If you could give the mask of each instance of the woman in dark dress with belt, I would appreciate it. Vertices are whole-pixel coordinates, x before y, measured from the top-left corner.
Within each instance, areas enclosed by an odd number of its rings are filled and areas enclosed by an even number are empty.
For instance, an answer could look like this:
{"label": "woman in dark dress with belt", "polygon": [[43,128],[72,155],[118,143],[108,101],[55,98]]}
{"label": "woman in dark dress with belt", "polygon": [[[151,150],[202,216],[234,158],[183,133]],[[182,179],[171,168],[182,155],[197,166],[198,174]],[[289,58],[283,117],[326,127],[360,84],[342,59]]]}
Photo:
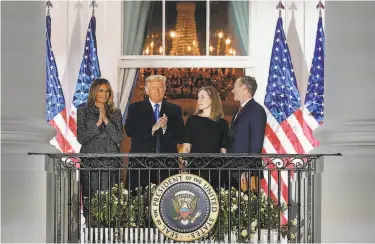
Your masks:
{"label": "woman in dark dress with belt", "polygon": [[[228,135],[229,127],[227,121],[225,120],[220,97],[218,91],[213,87],[207,86],[201,88],[198,92],[197,108],[194,114],[188,118],[185,127],[185,135],[183,147],[183,153],[226,153],[228,141]],[[214,188],[218,188],[219,184],[219,171],[212,169],[210,174],[208,170],[204,170],[204,168],[210,168],[215,166],[212,164],[209,165],[205,165],[202,169],[200,173],[201,176],[211,183]],[[196,163],[192,164],[196,166]]]}
{"label": "woman in dark dress with belt", "polygon": [[[80,153],[119,153],[120,149],[119,145],[124,136],[122,122],[122,118],[120,110],[115,108],[113,100],[113,91],[107,79],[99,78],[94,81],[91,85],[87,104],[86,108],[79,108],[77,111],[77,139],[81,145]],[[84,215],[87,216],[86,206],[85,202],[91,197],[99,191],[107,191],[115,184],[119,182],[119,170],[113,170],[109,172],[108,170],[100,170],[100,178],[98,170],[85,170],[84,167],[89,165],[90,168],[119,168],[119,163],[121,159],[111,158],[86,158],[81,168],[80,175],[81,179],[82,195],[84,199]],[[99,178],[100,180],[100,188],[99,185]]]}

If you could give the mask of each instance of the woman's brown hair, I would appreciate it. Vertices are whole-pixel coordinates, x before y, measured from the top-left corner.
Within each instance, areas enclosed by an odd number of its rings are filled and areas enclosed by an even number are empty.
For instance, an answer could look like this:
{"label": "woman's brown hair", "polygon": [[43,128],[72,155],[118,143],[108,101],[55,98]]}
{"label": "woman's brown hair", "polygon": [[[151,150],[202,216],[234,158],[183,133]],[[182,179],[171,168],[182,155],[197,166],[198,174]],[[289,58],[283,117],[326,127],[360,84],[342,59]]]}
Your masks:
{"label": "woman's brown hair", "polygon": [[[210,117],[208,117],[212,120],[217,121],[221,118],[224,118],[224,112],[223,112],[221,100],[218,92],[217,89],[211,86],[204,86],[206,87],[201,87],[198,91],[197,93],[198,95],[201,90],[206,91],[211,100],[211,110]],[[198,106],[197,104],[196,110],[194,114],[197,115],[201,114],[203,111],[198,108]]]}
{"label": "woman's brown hair", "polygon": [[98,91],[101,85],[105,84],[108,86],[110,93],[109,99],[108,100],[105,105],[106,105],[106,109],[109,113],[109,116],[112,116],[114,113],[116,109],[113,100],[113,91],[109,81],[103,78],[96,78],[91,85],[88,99],[87,106],[88,107],[93,106],[95,105],[96,97]]}

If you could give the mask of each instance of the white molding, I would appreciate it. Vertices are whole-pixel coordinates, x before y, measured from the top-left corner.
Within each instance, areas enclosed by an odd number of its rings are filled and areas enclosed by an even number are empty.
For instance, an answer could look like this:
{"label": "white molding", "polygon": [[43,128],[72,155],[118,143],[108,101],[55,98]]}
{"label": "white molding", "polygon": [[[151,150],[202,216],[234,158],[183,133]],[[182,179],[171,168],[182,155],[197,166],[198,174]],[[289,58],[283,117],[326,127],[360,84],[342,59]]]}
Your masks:
{"label": "white molding", "polygon": [[52,126],[48,125],[46,121],[34,121],[26,120],[22,121],[16,120],[2,120],[1,129],[1,141],[2,153],[26,153],[33,152],[52,153],[50,152],[57,153],[58,151],[49,142],[56,134],[56,130]]}
{"label": "white molding", "polygon": [[253,69],[254,68],[245,68],[245,75],[248,76],[252,76],[254,72]]}
{"label": "white molding", "polygon": [[155,55],[151,56],[121,56],[118,61],[118,67],[121,68],[196,68],[200,67],[209,68],[250,68],[254,67],[254,63],[253,58],[246,56],[168,56]]}
{"label": "white molding", "polygon": [[321,145],[312,152],[316,153],[341,153],[344,155],[353,155],[357,154],[366,155],[375,155],[375,121],[368,121],[364,120],[362,121],[332,121],[326,122],[322,125],[317,128],[314,132],[314,136],[321,142]]}

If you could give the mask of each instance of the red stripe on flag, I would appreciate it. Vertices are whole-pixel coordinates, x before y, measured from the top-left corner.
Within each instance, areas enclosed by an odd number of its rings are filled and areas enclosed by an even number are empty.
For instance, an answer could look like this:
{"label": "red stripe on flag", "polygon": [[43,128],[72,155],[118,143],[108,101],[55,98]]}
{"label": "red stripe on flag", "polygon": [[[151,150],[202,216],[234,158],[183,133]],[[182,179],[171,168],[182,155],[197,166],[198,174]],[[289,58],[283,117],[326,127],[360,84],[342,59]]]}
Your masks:
{"label": "red stripe on flag", "polygon": [[[279,182],[279,178],[278,174],[279,170],[280,172],[282,171],[278,169],[275,164],[274,159],[267,158],[266,161],[268,161],[269,162],[265,164],[268,164],[267,168],[269,169],[267,173],[271,174],[271,179],[272,181],[272,177],[278,186]],[[288,196],[288,188],[286,184],[284,183],[288,180],[286,179],[283,180],[282,176],[281,174],[280,183],[280,194],[287,202]],[[278,197],[278,191],[274,192],[272,192],[272,186],[271,189],[270,188],[272,195],[270,196],[274,199],[273,200],[277,201]],[[268,188],[265,188],[264,190],[268,195]],[[266,180],[264,179],[263,179],[264,181]]]}
{"label": "red stripe on flag", "polygon": [[71,131],[72,131],[75,136],[76,138],[77,136],[77,126],[76,122],[72,116],[73,115],[70,115],[69,120],[69,127]]}
{"label": "red stripe on flag", "polygon": [[[51,125],[55,128],[57,132],[56,137],[56,141],[58,142],[59,146],[63,153],[74,151],[73,150],[71,146],[67,140],[64,134],[66,133],[61,132],[54,119],[53,118],[50,122]],[[66,125],[65,126],[66,128]]]}
{"label": "red stripe on flag", "polygon": [[[281,141],[279,139],[269,124],[268,123],[266,124],[265,135],[268,139],[272,145],[275,149],[277,153],[286,154],[286,152],[282,145]],[[263,149],[263,153],[266,153],[264,147]]]}
{"label": "red stripe on flag", "polygon": [[66,108],[62,110],[61,113],[61,114],[64,119],[64,120],[66,124]]}
{"label": "red stripe on flag", "polygon": [[[288,177],[284,178],[281,173],[281,178],[279,183],[278,171],[276,165],[271,164],[266,168],[270,169],[268,171],[274,181],[274,183],[265,181],[267,180],[262,178],[262,188],[268,196],[268,184],[271,184],[271,193],[269,197],[270,197],[276,201],[278,201],[278,188],[273,191],[272,189],[276,187],[280,184],[280,194],[284,200],[282,203],[280,198],[280,203],[288,204],[289,194],[287,182],[288,182]],[[266,129],[266,136],[269,141],[276,151],[277,154],[285,154],[292,153],[286,151],[283,145],[283,143],[274,131],[271,126],[267,122]],[[287,120],[284,121],[284,126],[281,125],[279,129],[283,130],[290,142],[296,150],[302,150],[302,146],[299,140],[290,126]],[[288,216],[283,213],[281,219],[281,224],[287,224]],[[289,176],[290,174],[290,179],[293,179],[293,171],[287,170]],[[282,159],[285,166],[290,160],[289,159]],[[267,154],[267,149],[263,147],[263,153]],[[286,168],[292,169],[294,165],[290,165]],[[265,159],[268,160],[273,160],[271,159]],[[274,186],[272,184],[276,184]]]}
{"label": "red stripe on flag", "polygon": [[301,126],[303,130],[303,132],[305,136],[313,147],[315,148],[316,147],[319,145],[319,141],[313,136],[313,132],[309,125],[306,122],[303,117],[302,108],[300,109],[298,109],[294,114],[297,120]]}
{"label": "red stripe on flag", "polygon": [[[297,153],[301,154],[305,153],[300,141],[294,132],[287,119],[280,124],[281,127],[284,131],[287,137],[291,143]],[[293,116],[292,114],[291,116]]]}
{"label": "red stripe on flag", "polygon": [[[58,144],[63,153],[67,152],[72,150],[71,146],[68,141],[66,137],[66,131],[61,131],[60,128],[67,128],[66,113],[66,109],[63,109],[60,113],[61,118],[64,120],[62,121],[56,118],[60,115],[58,115],[56,116],[51,120],[50,120],[49,124],[55,128],[57,132],[56,136],[55,137]],[[62,125],[58,123],[60,123],[65,123]]]}
{"label": "red stripe on flag", "polygon": [[[281,175],[280,182],[280,196],[282,196],[285,201],[288,202],[288,188],[284,181]],[[273,167],[274,169],[272,170],[270,166],[269,169],[269,173],[271,173],[271,177],[275,180],[277,186],[279,183],[278,178],[279,180],[278,174],[278,170],[274,168],[276,168],[277,167]],[[271,189],[271,190],[273,197],[271,196],[273,199],[273,200],[277,201],[278,197],[278,193],[277,189],[274,193],[272,190],[272,186]],[[267,190],[268,191],[268,187]],[[265,190],[264,188],[263,190]],[[266,193],[268,194],[268,192]]]}
{"label": "red stripe on flag", "polygon": [[[282,199],[278,199],[278,192],[273,192],[271,188],[270,192],[270,197],[277,203],[281,202],[280,203],[280,205],[285,204],[287,204],[288,200],[288,190],[285,184],[282,183],[282,181],[281,181],[282,185],[280,189],[282,197],[285,199],[285,203],[280,200]],[[262,189],[264,190],[266,195],[268,196],[268,184],[266,180],[264,179],[262,179],[261,184]],[[280,217],[281,224],[286,224],[287,222],[287,218],[284,213],[281,213],[281,219]],[[276,172],[276,178],[278,178],[277,173],[277,171],[273,171]],[[272,185],[272,180],[271,183]]]}
{"label": "red stripe on flag", "polygon": [[56,124],[53,118],[52,120],[50,120],[49,124],[54,128],[55,128],[57,133],[55,137],[57,142],[59,146],[63,153],[64,151],[65,153],[65,146],[66,142],[65,138],[61,132],[59,128]]}
{"label": "red stripe on flag", "polygon": [[[281,201],[280,202],[280,204],[284,204],[283,203],[280,198],[279,200],[278,197],[278,193],[279,195],[278,188],[274,191],[271,189],[273,188],[272,183],[272,178],[274,179],[276,183],[277,188],[280,183],[280,197],[281,195],[285,202],[285,204],[288,204],[288,187],[285,183],[286,179],[283,180],[282,175],[283,174],[280,174],[281,178],[279,183],[278,179],[279,180],[278,174],[279,170],[277,170],[275,165],[271,163],[267,166],[268,170],[268,174],[271,174],[271,181],[267,183],[268,179],[267,180],[263,178],[261,184],[262,188],[267,196],[268,196],[268,187],[270,187],[270,195],[269,197],[277,202]],[[283,212],[281,215],[281,224],[286,224],[287,222],[287,217]],[[273,130],[269,127],[273,134],[274,140],[280,142],[278,138],[273,132]],[[272,163],[272,159],[268,158],[264,160],[266,161],[266,164],[268,164],[267,161]],[[264,147],[263,149],[263,153],[267,153],[266,149]],[[283,147],[280,144],[280,148],[284,151]],[[279,153],[283,153],[281,152],[276,152]],[[271,184],[270,186],[268,185]]]}

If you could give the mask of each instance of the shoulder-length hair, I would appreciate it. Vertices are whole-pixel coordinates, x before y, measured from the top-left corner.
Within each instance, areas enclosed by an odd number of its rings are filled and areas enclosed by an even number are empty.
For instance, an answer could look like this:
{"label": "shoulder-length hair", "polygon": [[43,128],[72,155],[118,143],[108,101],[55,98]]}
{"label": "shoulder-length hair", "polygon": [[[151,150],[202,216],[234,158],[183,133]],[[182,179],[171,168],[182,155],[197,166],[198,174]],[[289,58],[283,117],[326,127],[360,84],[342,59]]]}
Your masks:
{"label": "shoulder-length hair", "polygon": [[[198,93],[203,90],[204,92],[205,90],[211,100],[211,110],[210,117],[208,117],[212,120],[217,121],[221,118],[224,118],[224,114],[220,97],[218,92],[217,89],[211,86],[204,86],[206,87],[201,87],[198,91]],[[203,111],[199,109],[198,104],[197,105],[196,110],[194,114],[197,115],[201,114]]]}
{"label": "shoulder-length hair", "polygon": [[105,84],[108,86],[110,93],[109,98],[105,105],[106,106],[106,110],[108,111],[110,116],[112,116],[116,110],[115,105],[113,101],[113,91],[111,86],[108,80],[103,78],[96,78],[91,85],[88,98],[87,107],[95,106],[96,96],[101,85]]}

